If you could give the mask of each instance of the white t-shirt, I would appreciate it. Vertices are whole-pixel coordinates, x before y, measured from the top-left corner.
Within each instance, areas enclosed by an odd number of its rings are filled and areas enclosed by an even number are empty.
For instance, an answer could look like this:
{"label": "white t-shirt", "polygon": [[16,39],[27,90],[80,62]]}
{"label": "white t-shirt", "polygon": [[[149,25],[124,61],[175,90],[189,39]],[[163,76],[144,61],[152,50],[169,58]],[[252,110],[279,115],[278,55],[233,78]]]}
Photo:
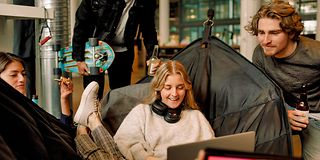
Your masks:
{"label": "white t-shirt", "polygon": [[[115,32],[115,38],[113,39],[113,43],[118,44],[123,44],[124,42],[124,37],[125,27],[129,17],[129,11],[133,5],[135,1],[136,0],[125,0],[126,5],[124,9],[121,17],[119,23]],[[116,52],[122,52],[127,51],[127,48],[124,46],[112,46],[113,50]]]}

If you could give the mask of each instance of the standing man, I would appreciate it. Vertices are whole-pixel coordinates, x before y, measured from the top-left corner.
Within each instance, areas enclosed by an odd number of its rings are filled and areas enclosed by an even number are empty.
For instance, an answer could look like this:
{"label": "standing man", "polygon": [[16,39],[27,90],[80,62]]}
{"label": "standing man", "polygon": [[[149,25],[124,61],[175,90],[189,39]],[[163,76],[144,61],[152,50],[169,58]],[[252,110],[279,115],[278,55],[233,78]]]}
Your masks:
{"label": "standing man", "polygon": [[89,75],[88,71],[88,67],[85,61],[84,55],[85,51],[85,44],[88,38],[97,38],[106,42],[112,47],[115,53],[115,58],[112,64],[108,70],[109,81],[110,89],[113,89],[125,86],[130,85],[131,79],[132,66],[134,58],[134,39],[139,25],[141,33],[144,38],[144,42],[149,57],[152,53],[153,47],[158,43],[157,38],[157,34],[155,26],[155,20],[156,0],[82,0],[82,1],[76,13],[76,20],[73,37],[73,53],[72,55],[73,59],[77,61],[79,72],[83,77],[84,87],[92,81],[97,81],[100,87],[98,96],[101,100],[103,94],[104,86],[104,73],[97,75]]}
{"label": "standing man", "polygon": [[[267,4],[262,6],[253,18],[252,20],[245,28],[248,32],[257,37],[259,44],[255,49],[253,55],[253,63],[269,76],[283,89],[285,101],[289,106],[288,115],[290,125],[292,130],[299,132],[302,142],[304,159],[319,159],[320,155],[320,120],[315,116],[319,117],[320,107],[320,42],[301,36],[300,35],[304,27],[299,16],[294,7],[287,2],[281,1]],[[295,106],[299,99],[299,94],[301,91],[301,86],[304,84],[308,84],[307,90],[310,109],[309,115],[297,110],[291,108]]]}

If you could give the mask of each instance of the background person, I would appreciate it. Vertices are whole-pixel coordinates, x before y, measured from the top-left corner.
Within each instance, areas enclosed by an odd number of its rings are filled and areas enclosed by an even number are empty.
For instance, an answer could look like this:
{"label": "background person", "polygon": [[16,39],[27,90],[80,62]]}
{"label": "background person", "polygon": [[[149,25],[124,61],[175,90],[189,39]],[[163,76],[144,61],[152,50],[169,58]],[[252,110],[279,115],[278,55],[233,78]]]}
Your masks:
{"label": "background person", "polygon": [[79,159],[75,149],[74,136],[75,138],[75,130],[69,126],[63,123],[55,117],[44,110],[31,101],[26,95],[25,83],[26,81],[24,64],[22,60],[16,55],[9,53],[0,52],[0,94],[1,99],[0,104],[0,119],[1,124],[0,135],[0,148],[4,149],[0,151],[1,157],[7,155],[14,159],[70,159],[74,160]]}
{"label": "background person", "polygon": [[[0,52],[0,78],[2,79],[18,91],[25,96],[27,95],[26,86],[26,72],[24,64],[24,61],[18,56],[14,54],[10,53]],[[70,108],[69,96],[72,94],[73,90],[73,85],[71,80],[70,79],[62,78],[61,82],[59,83],[60,85],[60,89],[61,111],[61,118],[60,120],[64,123],[70,126],[73,126],[72,110]]]}
{"label": "background person", "polygon": [[288,110],[288,117],[291,125],[291,129],[295,131],[302,131],[300,135],[302,140],[303,152],[303,157],[306,159],[318,159],[320,156],[320,138],[316,138],[320,136],[320,122],[318,118],[310,118],[319,115],[320,109],[320,42],[301,36],[300,35],[304,27],[301,21],[301,18],[293,6],[291,6],[288,2],[280,1],[276,1],[276,2],[263,5],[254,16],[252,20],[245,28],[248,32],[257,37],[259,44],[255,49],[253,55],[253,63],[269,76],[283,89],[285,101],[289,106],[294,107],[299,99],[299,94],[301,91],[301,86],[304,84],[308,84],[307,90],[308,94],[308,100],[310,108],[310,112],[309,117],[302,112],[297,110],[291,109]]}

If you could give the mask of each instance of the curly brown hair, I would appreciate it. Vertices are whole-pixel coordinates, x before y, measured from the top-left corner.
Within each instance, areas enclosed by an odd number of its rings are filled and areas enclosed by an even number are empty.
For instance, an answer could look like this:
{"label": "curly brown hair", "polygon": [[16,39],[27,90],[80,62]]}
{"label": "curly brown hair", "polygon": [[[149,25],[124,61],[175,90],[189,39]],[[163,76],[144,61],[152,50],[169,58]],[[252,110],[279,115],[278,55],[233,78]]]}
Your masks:
{"label": "curly brown hair", "polygon": [[301,18],[297,11],[296,11],[294,7],[287,2],[281,0],[277,0],[279,1],[272,2],[262,6],[261,7],[258,11],[253,17],[251,22],[249,22],[249,24],[244,27],[249,33],[256,36],[258,33],[258,23],[261,18],[266,18],[277,19],[281,21],[280,26],[282,30],[290,35],[294,35],[292,40],[296,41],[299,40],[300,33],[303,31],[304,26],[302,22],[301,23]]}

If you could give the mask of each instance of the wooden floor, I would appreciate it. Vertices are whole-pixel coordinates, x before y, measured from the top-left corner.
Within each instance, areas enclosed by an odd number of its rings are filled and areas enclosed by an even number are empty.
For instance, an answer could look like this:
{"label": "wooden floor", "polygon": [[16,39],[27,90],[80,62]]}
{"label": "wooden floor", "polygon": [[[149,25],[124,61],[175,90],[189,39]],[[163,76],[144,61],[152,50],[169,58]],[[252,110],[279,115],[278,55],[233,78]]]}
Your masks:
{"label": "wooden floor", "polygon": [[298,135],[293,135],[292,137],[293,149],[293,153],[294,157],[301,158],[302,154],[301,145],[300,139]]}

